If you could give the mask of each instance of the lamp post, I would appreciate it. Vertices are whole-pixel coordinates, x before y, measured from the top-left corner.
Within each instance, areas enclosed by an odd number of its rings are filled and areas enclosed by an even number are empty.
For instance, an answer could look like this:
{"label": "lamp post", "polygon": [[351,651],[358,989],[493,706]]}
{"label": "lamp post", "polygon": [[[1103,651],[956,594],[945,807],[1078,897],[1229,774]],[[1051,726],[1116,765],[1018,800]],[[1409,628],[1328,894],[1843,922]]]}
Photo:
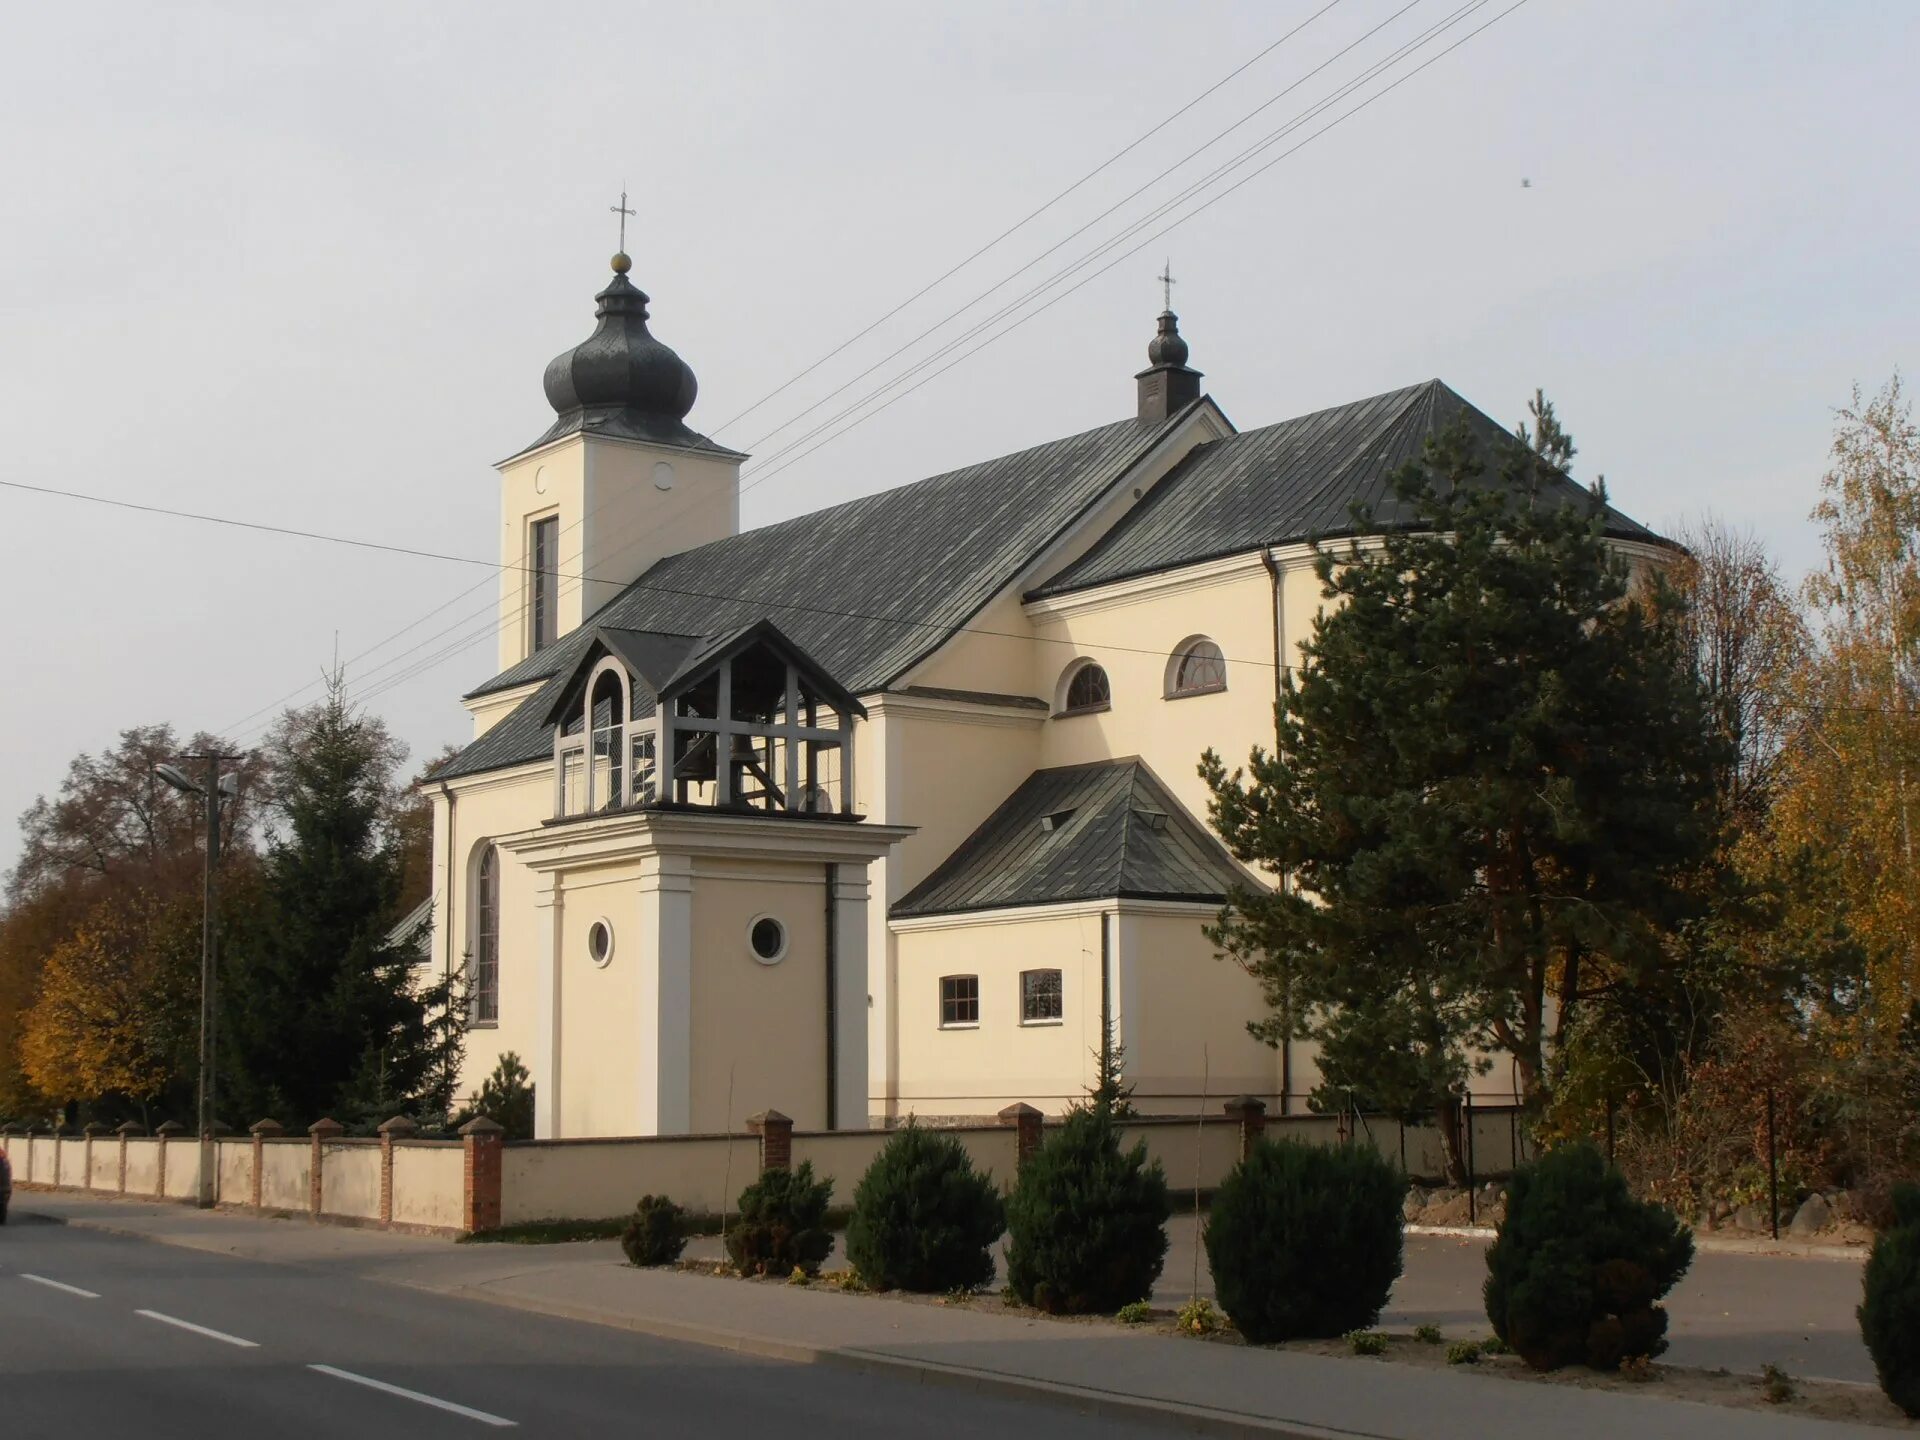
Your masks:
{"label": "lamp post", "polygon": [[220,801],[238,794],[238,774],[220,775],[221,762],[241,758],[236,755],[209,753],[182,757],[206,763],[205,783],[197,782],[173,764],[156,765],[154,773],[173,789],[203,797],[206,823],[201,982],[199,1061],[197,1100],[199,1142],[197,1200],[199,1208],[211,1208],[215,1200],[215,1180],[213,1122],[214,1083],[217,914],[216,897]]}

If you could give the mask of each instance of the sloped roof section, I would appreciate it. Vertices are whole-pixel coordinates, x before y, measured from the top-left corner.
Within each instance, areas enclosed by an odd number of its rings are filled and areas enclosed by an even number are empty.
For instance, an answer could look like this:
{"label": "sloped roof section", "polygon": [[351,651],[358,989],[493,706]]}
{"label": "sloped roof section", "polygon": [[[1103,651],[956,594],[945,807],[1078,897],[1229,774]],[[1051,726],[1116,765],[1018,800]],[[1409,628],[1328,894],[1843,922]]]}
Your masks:
{"label": "sloped roof section", "polygon": [[[1279,544],[1343,536],[1354,532],[1352,509],[1357,504],[1372,508],[1375,532],[1407,527],[1415,522],[1411,510],[1394,495],[1390,479],[1405,463],[1419,456],[1426,441],[1463,416],[1491,459],[1482,482],[1493,488],[1501,483],[1494,450],[1510,433],[1438,379],[1204,444],[1197,448],[1089,552],[1031,593],[1036,597],[1061,593]],[[1605,528],[1614,537],[1662,543],[1659,536],[1610,507]],[[1585,499],[1585,488],[1566,478],[1555,490],[1564,503]]]}
{"label": "sloped roof section", "polygon": [[924,881],[893,906],[891,915],[901,918],[1110,898],[1218,901],[1246,877],[1219,842],[1172,795],[1143,760],[1132,758],[1036,771]]}
{"label": "sloped roof section", "polygon": [[573,632],[478,687],[469,698],[536,682],[544,685],[438,774],[449,778],[530,762],[552,752],[543,717],[556,697],[550,692],[573,668],[599,629],[717,636],[766,618],[855,695],[878,691],[952,635],[1074,521],[1178,418],[1159,424],[1130,419],[665,557]]}

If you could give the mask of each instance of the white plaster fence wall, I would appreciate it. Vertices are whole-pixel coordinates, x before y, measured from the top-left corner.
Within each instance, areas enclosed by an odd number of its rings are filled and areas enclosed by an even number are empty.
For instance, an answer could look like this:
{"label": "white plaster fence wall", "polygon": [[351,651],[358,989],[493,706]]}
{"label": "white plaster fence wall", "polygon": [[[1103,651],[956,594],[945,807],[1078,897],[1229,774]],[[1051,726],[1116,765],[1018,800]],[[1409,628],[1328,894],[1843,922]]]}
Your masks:
{"label": "white plaster fence wall", "polygon": [[263,1209],[304,1212],[310,1209],[310,1169],[311,1145],[308,1140],[299,1138],[271,1138],[264,1141],[262,1146],[260,1199]]}
{"label": "white plaster fence wall", "polygon": [[362,1140],[338,1140],[322,1145],[322,1210],[325,1215],[378,1222],[380,1216],[380,1187],[381,1157],[377,1142]]}
{"label": "white plaster fence wall", "polygon": [[501,1223],[507,1225],[550,1219],[604,1219],[631,1212],[644,1194],[664,1194],[694,1212],[719,1213],[759,1171],[759,1145],[755,1136],[708,1136],[526,1142],[506,1146],[502,1160]]}
{"label": "white plaster fence wall", "polygon": [[87,1163],[85,1138],[61,1138],[57,1143],[59,1147],[58,1171],[62,1185],[86,1185]]}
{"label": "white plaster fence wall", "polygon": [[89,1188],[103,1190],[117,1190],[118,1186],[120,1146],[116,1136],[101,1136],[94,1139],[91,1155],[91,1162],[86,1183]]}
{"label": "white plaster fence wall", "polygon": [[126,1144],[126,1190],[131,1195],[152,1196],[157,1190],[160,1140],[147,1137],[130,1137]]}
{"label": "white plaster fence wall", "polygon": [[451,1230],[459,1229],[464,1221],[463,1189],[464,1177],[464,1155],[460,1145],[401,1142],[394,1145],[392,1181],[392,1221],[396,1224]]}
{"label": "white plaster fence wall", "polygon": [[252,1140],[223,1139],[216,1142],[216,1202],[225,1205],[245,1205],[251,1203],[252,1163]]}
{"label": "white plaster fence wall", "polygon": [[191,1137],[182,1136],[168,1142],[164,1178],[164,1198],[178,1200],[195,1200],[198,1196],[199,1150],[197,1142]]}

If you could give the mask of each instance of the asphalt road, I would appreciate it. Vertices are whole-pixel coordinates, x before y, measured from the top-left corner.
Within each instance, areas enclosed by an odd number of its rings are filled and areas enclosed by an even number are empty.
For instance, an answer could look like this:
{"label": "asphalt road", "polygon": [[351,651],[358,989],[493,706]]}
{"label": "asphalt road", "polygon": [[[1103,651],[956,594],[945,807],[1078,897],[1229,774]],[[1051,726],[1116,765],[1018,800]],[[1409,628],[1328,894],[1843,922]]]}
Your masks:
{"label": "asphalt road", "polygon": [[0,1231],[0,1435],[21,1440],[126,1435],[204,1440],[477,1436],[501,1429],[550,1436],[952,1437],[1039,1433],[1070,1440],[1172,1433],[1022,1402],[836,1369],[764,1360],[293,1267],[269,1265],[18,1218]]}

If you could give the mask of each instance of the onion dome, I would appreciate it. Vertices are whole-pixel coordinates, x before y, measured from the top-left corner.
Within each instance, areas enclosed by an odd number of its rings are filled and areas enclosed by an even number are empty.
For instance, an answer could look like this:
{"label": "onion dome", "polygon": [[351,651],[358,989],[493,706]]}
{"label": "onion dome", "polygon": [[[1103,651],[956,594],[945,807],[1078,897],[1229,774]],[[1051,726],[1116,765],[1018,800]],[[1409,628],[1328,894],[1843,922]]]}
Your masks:
{"label": "onion dome", "polygon": [[1178,331],[1178,317],[1169,309],[1158,315],[1157,333],[1149,343],[1147,350],[1150,366],[1185,366],[1189,357],[1189,346]]}
{"label": "onion dome", "polygon": [[675,351],[652,336],[648,327],[648,296],[627,278],[632,263],[625,253],[612,256],[613,279],[595,296],[597,324],[591,336],[553,359],[546,367],[542,384],[557,419],[530,449],[570,433],[583,432],[732,454],[684,425],[699,390],[694,371]]}

